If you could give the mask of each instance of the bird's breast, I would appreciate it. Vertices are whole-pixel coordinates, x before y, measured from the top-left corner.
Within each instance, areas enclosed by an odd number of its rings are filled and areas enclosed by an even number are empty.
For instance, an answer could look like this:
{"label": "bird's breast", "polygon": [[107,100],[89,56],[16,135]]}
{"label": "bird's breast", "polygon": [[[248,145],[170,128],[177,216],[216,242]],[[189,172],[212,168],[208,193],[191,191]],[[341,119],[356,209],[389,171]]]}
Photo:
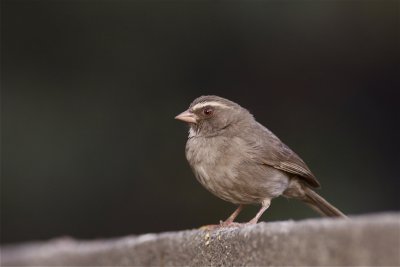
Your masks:
{"label": "bird's breast", "polygon": [[244,149],[239,138],[233,138],[215,137],[213,138],[192,138],[188,140],[186,147],[186,157],[197,179],[204,187],[215,195],[227,201],[235,203],[241,203],[242,202],[243,195],[237,190],[244,181],[240,179],[238,169],[241,163],[245,158],[240,148]]}
{"label": "bird's breast", "polygon": [[205,188],[218,197],[229,202],[237,204],[243,204],[258,203],[267,198],[271,199],[281,194],[288,186],[289,179],[285,173],[270,166],[259,164],[252,152],[253,148],[247,144],[244,140],[238,137],[230,138],[220,136],[209,138],[190,138],[187,143],[186,148],[186,157],[197,179]]}

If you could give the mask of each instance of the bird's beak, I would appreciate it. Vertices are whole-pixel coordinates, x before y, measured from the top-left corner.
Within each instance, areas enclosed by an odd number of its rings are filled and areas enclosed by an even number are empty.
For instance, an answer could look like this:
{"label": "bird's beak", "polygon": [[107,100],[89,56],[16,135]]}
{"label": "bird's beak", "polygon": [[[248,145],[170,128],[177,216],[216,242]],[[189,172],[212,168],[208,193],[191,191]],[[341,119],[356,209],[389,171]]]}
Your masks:
{"label": "bird's beak", "polygon": [[190,123],[192,123],[196,124],[198,119],[198,118],[195,114],[188,110],[186,110],[175,117],[175,119]]}

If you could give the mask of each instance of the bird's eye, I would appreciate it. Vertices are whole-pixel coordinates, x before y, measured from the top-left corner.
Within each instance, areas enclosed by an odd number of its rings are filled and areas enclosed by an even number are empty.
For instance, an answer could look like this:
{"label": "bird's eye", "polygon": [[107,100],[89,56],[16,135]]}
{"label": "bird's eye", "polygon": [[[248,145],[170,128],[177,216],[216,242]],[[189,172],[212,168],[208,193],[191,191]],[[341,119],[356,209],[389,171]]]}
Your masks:
{"label": "bird's eye", "polygon": [[203,114],[207,116],[208,116],[212,115],[213,111],[214,110],[210,107],[207,107],[203,109]]}

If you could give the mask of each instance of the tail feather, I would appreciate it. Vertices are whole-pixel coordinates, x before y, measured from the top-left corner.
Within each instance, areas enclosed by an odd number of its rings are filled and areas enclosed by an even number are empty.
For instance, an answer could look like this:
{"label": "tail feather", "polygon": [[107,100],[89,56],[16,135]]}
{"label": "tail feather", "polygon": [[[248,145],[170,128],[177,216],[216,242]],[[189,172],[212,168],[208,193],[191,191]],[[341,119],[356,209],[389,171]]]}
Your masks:
{"label": "tail feather", "polygon": [[304,201],[308,204],[315,210],[319,213],[324,216],[333,217],[338,217],[347,218],[347,216],[340,211],[311,189],[306,186],[303,187],[305,193],[305,197]]}

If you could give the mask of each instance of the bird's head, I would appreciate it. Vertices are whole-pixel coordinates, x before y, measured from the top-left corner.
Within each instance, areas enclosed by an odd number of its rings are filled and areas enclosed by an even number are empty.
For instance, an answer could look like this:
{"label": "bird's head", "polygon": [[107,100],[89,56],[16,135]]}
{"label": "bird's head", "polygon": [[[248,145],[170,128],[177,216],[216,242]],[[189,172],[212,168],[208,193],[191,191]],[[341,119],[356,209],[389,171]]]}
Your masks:
{"label": "bird's head", "polygon": [[174,118],[189,123],[191,136],[201,135],[202,136],[212,136],[232,126],[236,126],[242,122],[244,122],[250,118],[252,119],[252,115],[248,111],[237,104],[231,101],[221,97],[211,95],[209,96],[202,96],[194,100],[191,104],[188,109]]}

